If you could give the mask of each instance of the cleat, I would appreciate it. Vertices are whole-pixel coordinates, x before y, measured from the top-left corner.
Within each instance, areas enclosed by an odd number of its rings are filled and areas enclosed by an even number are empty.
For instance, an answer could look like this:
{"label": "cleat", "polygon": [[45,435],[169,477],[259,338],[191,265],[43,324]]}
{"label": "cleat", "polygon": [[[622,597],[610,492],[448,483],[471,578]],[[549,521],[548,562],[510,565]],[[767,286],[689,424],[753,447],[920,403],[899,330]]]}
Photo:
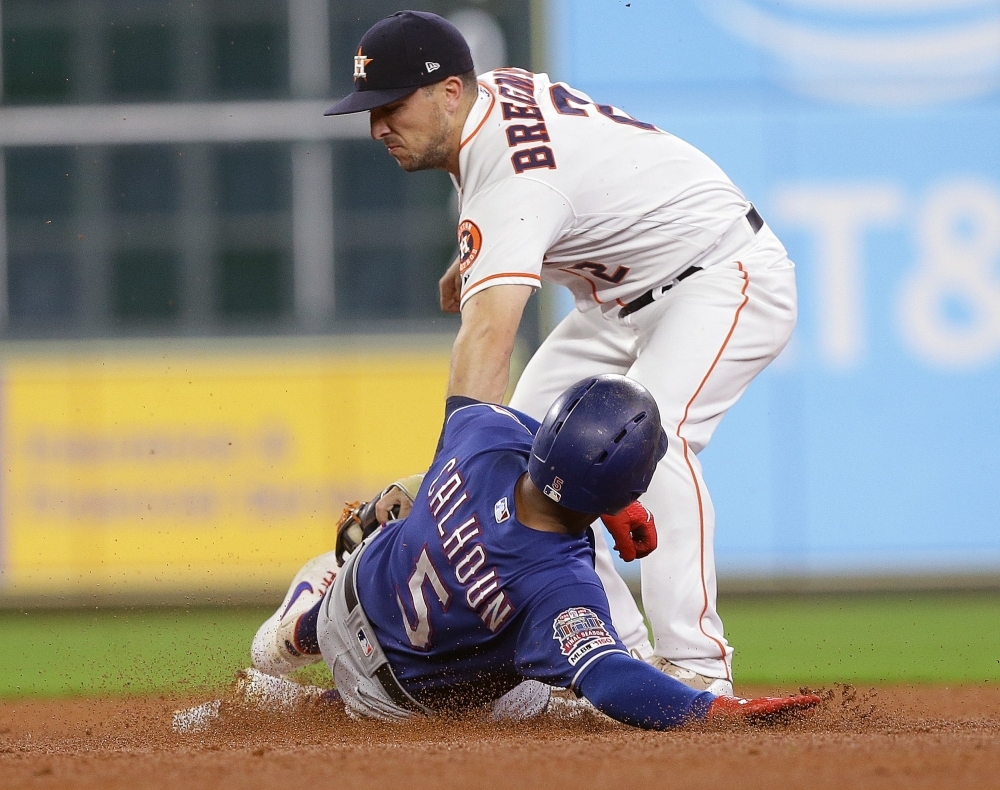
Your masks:
{"label": "cleat", "polygon": [[524,721],[542,714],[549,708],[552,695],[556,690],[547,685],[535,680],[525,680],[495,701],[490,716],[491,721]]}
{"label": "cleat", "polygon": [[587,698],[582,696],[578,697],[574,692],[569,689],[553,687],[550,692],[549,704],[544,713],[567,718],[573,718],[583,715],[591,715],[601,718],[606,718],[604,714],[597,710]]}
{"label": "cleat", "polygon": [[309,561],[294,578],[280,607],[258,630],[251,647],[251,660],[254,668],[268,675],[282,677],[321,660],[321,655],[298,642],[296,635],[296,627],[300,617],[314,607],[323,597],[334,582],[338,569],[335,552],[329,552]]}
{"label": "cleat", "polygon": [[732,697],[734,692],[732,682],[726,679],[709,677],[681,667],[662,657],[656,655],[643,659],[649,664],[660,671],[694,689],[700,691],[707,691],[719,697]]}
{"label": "cleat", "polygon": [[711,703],[706,720],[716,722],[743,722],[763,724],[773,724],[787,721],[797,713],[813,708],[821,704],[822,700],[818,695],[795,695],[786,697],[765,697],[746,699],[730,696],[719,696]]}
{"label": "cleat", "polygon": [[234,702],[242,706],[266,712],[277,712],[290,710],[320,701],[329,699],[328,690],[316,686],[301,684],[288,679],[267,674],[253,668],[249,668],[238,672],[233,695]]}
{"label": "cleat", "polygon": [[206,731],[217,723],[222,713],[234,705],[240,708],[260,711],[266,713],[287,713],[309,705],[322,704],[336,704],[341,702],[337,689],[325,689],[311,685],[303,685],[287,679],[266,674],[251,667],[236,673],[236,681],[231,698],[226,700],[213,700],[187,709],[173,711],[172,730],[178,733],[197,733]]}
{"label": "cleat", "polygon": [[222,700],[214,700],[183,710],[174,711],[172,721],[172,730],[177,733],[197,733],[206,731],[219,719]]}

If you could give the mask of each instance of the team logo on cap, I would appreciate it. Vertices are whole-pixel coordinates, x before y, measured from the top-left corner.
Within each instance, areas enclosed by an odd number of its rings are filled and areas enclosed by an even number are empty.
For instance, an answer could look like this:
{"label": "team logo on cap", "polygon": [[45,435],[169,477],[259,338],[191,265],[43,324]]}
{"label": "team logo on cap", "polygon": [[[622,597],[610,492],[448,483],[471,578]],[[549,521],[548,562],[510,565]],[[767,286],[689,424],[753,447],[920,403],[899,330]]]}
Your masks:
{"label": "team logo on cap", "polygon": [[360,46],[357,53],[354,57],[354,79],[362,78],[367,79],[365,68],[373,59],[365,56]]}
{"label": "team logo on cap", "polygon": [[464,274],[474,263],[482,247],[482,233],[476,224],[470,220],[463,220],[458,227],[458,236],[460,267],[460,274]]}

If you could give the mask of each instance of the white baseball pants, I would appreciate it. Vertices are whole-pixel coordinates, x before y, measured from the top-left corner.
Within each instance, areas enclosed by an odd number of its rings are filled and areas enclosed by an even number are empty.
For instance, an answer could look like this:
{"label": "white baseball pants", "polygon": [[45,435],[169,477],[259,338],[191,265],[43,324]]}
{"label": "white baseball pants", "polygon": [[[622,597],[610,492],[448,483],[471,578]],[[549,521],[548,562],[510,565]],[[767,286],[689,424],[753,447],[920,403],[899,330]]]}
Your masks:
{"label": "white baseball pants", "polygon": [[650,645],[643,619],[623,579],[617,574],[601,529],[594,529],[598,536],[596,568],[607,592],[616,629],[626,646],[646,658],[652,651],[680,666],[709,677],[731,679],[732,648],[727,643],[716,607],[716,579],[713,547],[715,515],[697,454],[706,446],[726,411],[737,401],[752,380],[781,351],[791,336],[797,315],[794,267],[781,243],[766,225],[754,236],[745,222],[746,229],[696,263],[705,269],[680,282],[649,305],[621,319],[616,310],[604,315],[601,310],[573,311],[553,331],[530,360],[514,392],[511,406],[541,420],[556,397],[572,384],[586,376],[604,373],[626,374],[645,385],[656,398],[669,445],[642,500],[654,515],[658,532],[658,548],[641,562],[642,598],[653,631],[655,648]]}

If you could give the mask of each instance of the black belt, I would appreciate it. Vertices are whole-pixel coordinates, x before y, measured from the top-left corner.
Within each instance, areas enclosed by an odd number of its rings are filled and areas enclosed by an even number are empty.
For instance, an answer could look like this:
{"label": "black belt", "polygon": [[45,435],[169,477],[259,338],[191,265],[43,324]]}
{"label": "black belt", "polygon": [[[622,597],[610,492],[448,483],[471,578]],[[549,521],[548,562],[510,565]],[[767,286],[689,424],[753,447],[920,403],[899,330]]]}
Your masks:
{"label": "black belt", "polygon": [[[627,304],[619,312],[619,317],[624,317],[639,310],[653,302],[657,298],[653,293],[659,290],[659,296],[669,290],[681,281],[702,270],[700,266],[691,266],[680,274],[668,284],[651,289]],[[752,229],[754,234],[758,233],[765,222],[752,204],[745,217]]]}
{"label": "black belt", "polygon": [[[410,696],[403,688],[395,677],[387,661],[377,669],[374,676],[394,703],[405,710],[417,713],[426,713]],[[354,560],[341,572],[346,573],[344,589],[345,604],[349,614],[355,610],[359,605],[354,576]],[[371,633],[368,638],[375,639],[375,634]]]}
{"label": "black belt", "polygon": [[626,304],[619,312],[619,317],[624,317],[643,308],[651,303],[655,300],[654,292],[658,291],[662,294],[681,281],[701,270],[701,267],[695,266],[691,266],[680,274],[669,284],[651,289],[632,301]]}

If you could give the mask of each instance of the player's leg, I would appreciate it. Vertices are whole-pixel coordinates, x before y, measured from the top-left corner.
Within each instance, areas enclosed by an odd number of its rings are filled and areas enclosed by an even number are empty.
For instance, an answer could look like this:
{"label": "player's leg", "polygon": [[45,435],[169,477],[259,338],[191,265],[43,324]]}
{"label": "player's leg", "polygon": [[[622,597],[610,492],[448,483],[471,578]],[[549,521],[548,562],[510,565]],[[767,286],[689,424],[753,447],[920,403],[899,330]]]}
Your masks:
{"label": "player's leg", "polygon": [[595,539],[595,569],[607,594],[613,623],[621,641],[636,656],[647,660],[653,653],[653,646],[650,640],[646,622],[629,587],[615,567],[611,551],[607,543],[602,524],[598,521],[592,526]]}
{"label": "player's leg", "polygon": [[321,660],[315,638],[315,612],[310,612],[322,598],[336,577],[338,570],[335,552],[329,552],[312,559],[303,566],[293,579],[282,603],[271,617],[258,630],[250,647],[253,667],[271,676],[284,676],[298,669]]}
{"label": "player's leg", "polygon": [[634,331],[603,318],[599,309],[584,312],[574,309],[556,326],[532,356],[521,375],[511,398],[510,406],[540,421],[544,418],[549,406],[570,386],[586,376],[608,373],[624,374],[633,363],[636,338]]}
{"label": "player's leg", "polygon": [[[549,335],[530,360],[519,380],[509,405],[541,421],[554,400],[570,386],[586,376],[608,373],[625,374],[634,359],[635,332],[603,317],[598,309],[585,312],[573,310]],[[627,585],[616,570],[599,521],[595,526],[595,566],[607,594],[616,631],[624,644],[642,657],[650,656],[652,649],[644,620]]]}
{"label": "player's leg", "polygon": [[669,440],[668,450],[642,500],[655,515],[660,547],[642,562],[643,601],[655,635],[655,653],[683,668],[711,678],[731,678],[731,655],[716,608],[716,586],[714,560],[714,511],[697,455],[707,444],[726,411],[739,398],[754,377],[781,351],[790,336],[796,317],[794,271],[781,246],[766,229],[742,263],[719,263],[685,281],[659,301],[629,317],[640,338],[637,360],[629,373],[654,393]]}
{"label": "player's leg", "polygon": [[323,659],[329,667],[337,689],[348,713],[353,716],[395,721],[409,718],[412,714],[393,700],[379,679],[377,672],[387,661],[375,637],[375,633],[356,598],[356,590],[352,592],[353,604],[349,607],[346,592],[349,587],[353,590],[354,567],[360,554],[355,554],[353,559],[347,561],[320,605],[316,625],[317,640]]}

